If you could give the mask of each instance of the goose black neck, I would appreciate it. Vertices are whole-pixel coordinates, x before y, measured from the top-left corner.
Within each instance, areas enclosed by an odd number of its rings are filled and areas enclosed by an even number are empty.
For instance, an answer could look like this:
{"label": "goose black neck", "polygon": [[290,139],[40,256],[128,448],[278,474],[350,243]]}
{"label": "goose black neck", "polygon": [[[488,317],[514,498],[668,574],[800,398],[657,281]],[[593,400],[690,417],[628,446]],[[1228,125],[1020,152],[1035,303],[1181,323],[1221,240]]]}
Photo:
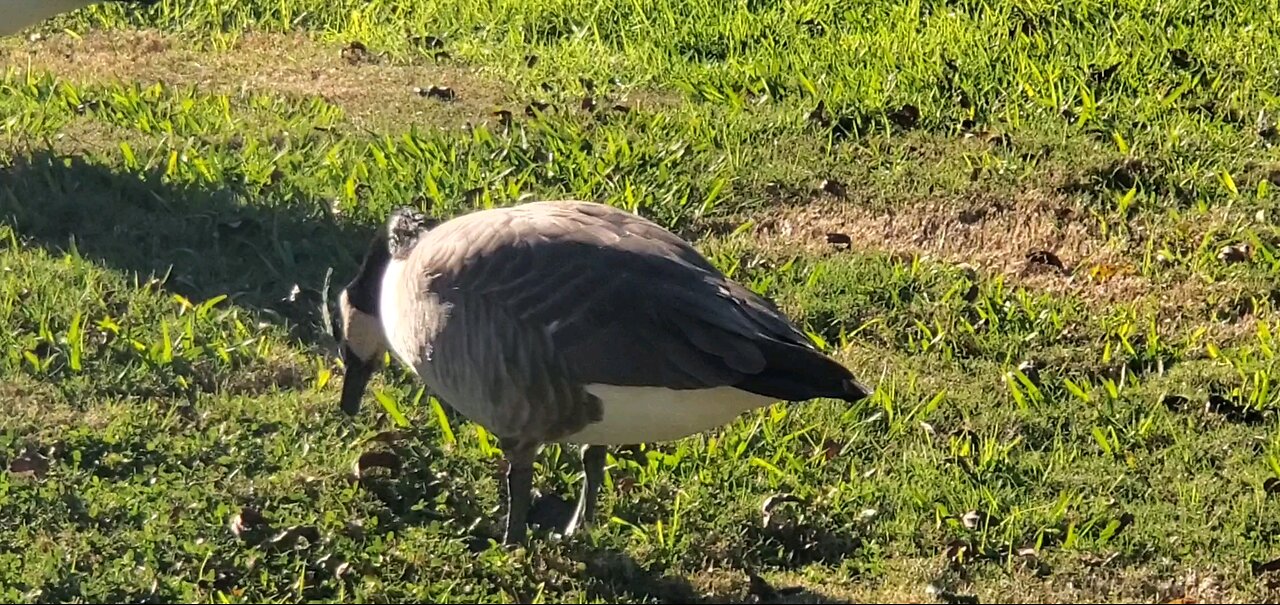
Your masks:
{"label": "goose black neck", "polygon": [[357,309],[369,315],[377,316],[378,302],[382,278],[390,259],[387,237],[383,232],[374,236],[364,256],[358,273],[348,285],[346,289],[349,303]]}

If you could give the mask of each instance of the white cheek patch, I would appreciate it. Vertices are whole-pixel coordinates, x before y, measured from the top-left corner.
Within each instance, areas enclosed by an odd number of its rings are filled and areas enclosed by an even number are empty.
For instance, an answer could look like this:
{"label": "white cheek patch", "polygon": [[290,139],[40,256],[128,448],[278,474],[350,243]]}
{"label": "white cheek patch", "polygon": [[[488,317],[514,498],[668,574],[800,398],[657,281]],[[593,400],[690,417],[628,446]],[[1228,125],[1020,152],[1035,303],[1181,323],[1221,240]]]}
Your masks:
{"label": "white cheek patch", "polygon": [[341,302],[343,313],[343,340],[362,361],[370,361],[385,351],[385,339],[380,321],[375,317],[360,311],[350,304],[343,293]]}

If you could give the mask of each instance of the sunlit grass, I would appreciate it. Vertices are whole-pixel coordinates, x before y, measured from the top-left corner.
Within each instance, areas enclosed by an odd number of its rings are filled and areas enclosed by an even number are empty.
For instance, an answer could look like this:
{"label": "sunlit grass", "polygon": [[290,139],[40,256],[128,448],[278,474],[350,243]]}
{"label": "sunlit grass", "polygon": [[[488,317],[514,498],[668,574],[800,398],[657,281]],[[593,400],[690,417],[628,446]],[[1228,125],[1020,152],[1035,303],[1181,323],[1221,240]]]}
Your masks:
{"label": "sunlit grass", "polygon": [[[171,33],[169,43],[225,57],[244,30],[314,34],[314,53],[335,58],[355,39],[386,63],[474,70],[458,87],[457,123],[430,123],[383,108],[270,88],[221,89],[176,71],[171,81],[70,77],[24,60],[5,61],[0,87],[0,464],[0,599],[47,601],[601,602],[743,600],[753,572],[820,602],[957,598],[1060,601],[1266,598],[1269,574],[1252,564],[1275,560],[1280,441],[1277,425],[1276,227],[1277,12],[1264,3],[908,4],[641,2],[191,2],[167,0],[134,16],[106,5],[46,25],[52,41],[64,26],[89,38],[124,26]],[[326,276],[345,284],[371,231],[395,205],[416,205],[438,215],[557,196],[590,199],[634,210],[693,238],[718,267],[779,303],[878,392],[854,407],[823,401],[760,410],[708,435],[612,453],[596,529],[565,544],[539,531],[526,551],[490,548],[502,522],[501,452],[491,434],[451,412],[394,365],[375,380],[358,420],[337,411],[341,368],[329,354],[320,313]],[[1013,209],[1110,252],[1101,262],[1070,246],[1038,253],[1019,230],[985,239],[1018,262],[994,262],[986,250],[950,249],[951,258],[922,253],[958,223],[993,230],[982,218]],[[582,476],[573,449],[546,447],[536,470],[544,507],[575,498]],[[830,221],[832,245],[770,226],[810,206]],[[918,233],[830,218],[839,210],[918,223]],[[502,86],[497,107],[469,100],[467,85]],[[370,65],[334,60],[353,81]],[[381,114],[381,122],[353,122],[350,109]],[[42,42],[11,39],[2,53]]]}

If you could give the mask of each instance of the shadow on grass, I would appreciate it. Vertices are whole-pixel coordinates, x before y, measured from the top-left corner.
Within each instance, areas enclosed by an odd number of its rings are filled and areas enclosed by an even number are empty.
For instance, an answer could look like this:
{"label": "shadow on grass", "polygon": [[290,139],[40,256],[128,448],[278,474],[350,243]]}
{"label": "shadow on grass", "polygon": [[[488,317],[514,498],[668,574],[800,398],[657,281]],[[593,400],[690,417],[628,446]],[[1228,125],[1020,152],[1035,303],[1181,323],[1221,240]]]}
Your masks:
{"label": "shadow on grass", "polygon": [[[834,603],[843,602],[800,586],[772,586],[745,571],[749,569],[793,570],[794,561],[771,561],[769,553],[751,552],[750,544],[766,545],[765,541],[747,531],[740,537],[745,549],[723,562],[731,567],[741,567],[739,581],[712,594],[698,588],[694,582],[659,563],[638,561],[615,544],[595,543],[585,534],[558,539],[552,534],[569,521],[577,491],[546,485],[536,487],[529,516],[530,575],[518,582],[525,587],[561,585],[567,573],[591,601],[679,603]],[[387,432],[383,441],[366,444],[366,452],[381,452],[380,460],[395,461],[388,468],[360,480],[360,486],[378,500],[376,534],[404,533],[407,528],[442,523],[450,527],[445,532],[463,539],[474,555],[500,547],[507,509],[502,465],[494,458],[478,465],[459,465],[438,441],[427,438],[422,427]],[[512,585],[506,589],[525,603],[533,596]],[[484,496],[476,488],[483,481],[497,491]],[[852,552],[846,547],[842,552],[847,556]]]}
{"label": "shadow on grass", "polygon": [[334,288],[351,278],[374,227],[334,222],[323,201],[303,198],[296,192],[277,190],[248,204],[237,190],[177,186],[164,183],[160,172],[128,173],[72,155],[64,156],[42,151],[16,157],[10,166],[0,166],[0,223],[11,225],[25,245],[37,244],[56,254],[70,251],[112,270],[135,274],[140,283],[156,277],[165,289],[197,302],[222,294],[265,321],[287,325],[291,335],[313,346],[323,333],[320,302],[326,271],[332,266]]}
{"label": "shadow on grass", "polygon": [[744,573],[739,586],[725,590],[719,594],[709,594],[698,589],[688,579],[659,568],[644,566],[628,554],[612,549],[585,549],[574,556],[586,564],[585,578],[587,598],[613,603],[633,602],[684,603],[755,603],[762,604],[803,603],[818,604],[843,602],[830,596],[798,586],[772,586],[760,578]]}

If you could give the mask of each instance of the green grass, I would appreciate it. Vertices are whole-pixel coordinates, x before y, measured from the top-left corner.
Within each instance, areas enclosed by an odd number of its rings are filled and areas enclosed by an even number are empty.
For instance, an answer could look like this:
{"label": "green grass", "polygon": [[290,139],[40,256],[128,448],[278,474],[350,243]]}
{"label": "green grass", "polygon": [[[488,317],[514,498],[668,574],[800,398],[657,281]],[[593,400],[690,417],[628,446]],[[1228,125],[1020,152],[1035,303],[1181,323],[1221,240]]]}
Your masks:
{"label": "green grass", "polygon": [[[43,39],[0,42],[0,402],[0,600],[55,602],[526,602],[957,601],[1245,601],[1275,598],[1275,577],[1256,565],[1280,558],[1280,410],[1278,322],[1280,142],[1280,9],[1269,2],[897,3],[774,2],[358,2],[351,0],[216,3],[169,0],[134,15],[112,4],[45,23]],[[538,531],[525,551],[491,548],[503,522],[500,453],[493,437],[438,403],[396,366],[376,377],[358,420],[338,412],[341,371],[322,327],[322,290],[347,282],[368,237],[394,205],[416,205],[438,215],[556,196],[591,199],[635,210],[689,237],[731,276],[772,297],[878,393],[855,407],[826,401],[762,410],[706,435],[611,454],[597,529],[562,543]],[[544,507],[575,497],[582,478],[574,450],[547,447],[535,472]],[[417,97],[408,89],[449,79],[455,101]],[[1022,262],[1040,248],[1062,258],[1061,272]],[[783,595],[749,589],[748,573],[763,576]],[[342,49],[357,40],[371,55],[349,63]],[[849,235],[850,249],[826,244],[823,231]],[[150,58],[164,73],[123,67]],[[1224,261],[1223,248],[1245,245],[1248,253]]]}

